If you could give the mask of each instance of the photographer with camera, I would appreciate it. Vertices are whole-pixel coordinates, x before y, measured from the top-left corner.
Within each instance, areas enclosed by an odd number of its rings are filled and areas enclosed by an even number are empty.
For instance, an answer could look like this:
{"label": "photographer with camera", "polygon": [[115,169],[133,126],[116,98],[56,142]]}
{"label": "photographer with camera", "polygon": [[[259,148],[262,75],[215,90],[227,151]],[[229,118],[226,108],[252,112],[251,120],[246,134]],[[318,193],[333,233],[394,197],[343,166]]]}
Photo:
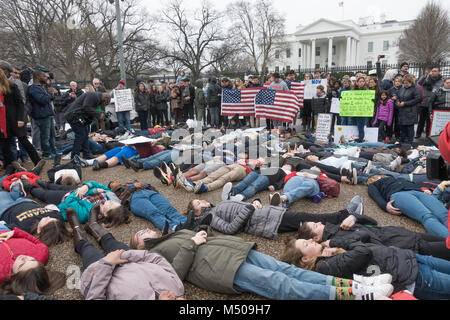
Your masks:
{"label": "photographer with camera", "polygon": [[390,68],[391,67],[386,67],[386,69],[385,73],[382,73],[381,68],[381,59],[386,57],[384,56],[386,55],[379,55],[376,64],[377,76],[380,83],[380,89],[386,91],[391,89],[394,85],[393,81],[397,73],[397,71]]}

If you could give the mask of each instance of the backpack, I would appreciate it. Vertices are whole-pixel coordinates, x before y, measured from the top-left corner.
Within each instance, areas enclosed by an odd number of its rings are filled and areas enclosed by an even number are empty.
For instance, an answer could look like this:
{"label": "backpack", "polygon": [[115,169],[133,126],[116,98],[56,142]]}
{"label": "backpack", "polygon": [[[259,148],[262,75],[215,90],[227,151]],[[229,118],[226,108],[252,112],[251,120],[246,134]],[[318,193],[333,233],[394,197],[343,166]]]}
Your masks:
{"label": "backpack", "polygon": [[317,180],[318,183],[320,188],[320,191],[324,192],[328,197],[329,198],[338,197],[340,193],[340,184],[336,181],[330,178],[326,177],[319,177]]}

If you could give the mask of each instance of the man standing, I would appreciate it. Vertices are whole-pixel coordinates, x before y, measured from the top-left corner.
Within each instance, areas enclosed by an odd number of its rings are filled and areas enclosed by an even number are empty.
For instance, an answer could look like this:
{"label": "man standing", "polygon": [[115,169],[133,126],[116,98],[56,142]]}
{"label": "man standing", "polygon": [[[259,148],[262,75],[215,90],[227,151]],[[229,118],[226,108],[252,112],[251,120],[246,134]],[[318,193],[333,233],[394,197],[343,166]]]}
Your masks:
{"label": "man standing", "polygon": [[[219,110],[220,120],[219,126],[222,126],[226,128],[228,127],[228,116],[221,116],[221,112],[222,94],[221,91],[219,96],[220,98],[220,106]],[[229,79],[225,77],[226,78],[223,78],[221,83],[222,89],[232,89],[232,85],[230,80]]]}
{"label": "man standing", "polygon": [[407,62],[403,62],[400,66],[400,68],[399,73],[393,78],[400,77],[402,78],[408,74],[409,74],[408,72],[409,68],[409,64]]}
{"label": "man standing", "polygon": [[56,154],[55,141],[54,112],[51,103],[54,96],[58,94],[58,90],[52,87],[48,87],[48,92],[44,87],[48,82],[48,75],[40,70],[36,70],[33,74],[33,84],[29,87],[28,96],[31,106],[31,116],[40,131],[40,143],[42,150],[44,159],[48,160],[52,158],[52,155]]}
{"label": "man standing", "polygon": [[210,116],[210,124],[212,128],[218,128],[220,124],[220,113],[221,95],[222,89],[218,86],[216,82],[217,82],[216,78],[211,78],[207,91],[206,99]]}
{"label": "man standing", "polygon": [[93,87],[96,93],[97,92],[106,92],[106,91],[105,87],[102,86],[100,80],[98,78],[94,78],[92,82],[93,83]]}
{"label": "man standing", "polygon": [[[281,78],[280,74],[278,72],[274,72],[276,73],[273,73],[273,82],[270,84],[269,89],[280,91],[289,91],[289,88],[287,84]],[[282,121],[277,120],[273,120],[273,126],[275,129],[279,129],[282,125]]]}
{"label": "man standing", "polygon": [[188,120],[189,119],[194,119],[194,108],[195,92],[195,88],[190,85],[190,79],[185,77],[184,82],[184,88],[182,92],[181,93],[182,98],[183,114],[183,120],[184,122]]}

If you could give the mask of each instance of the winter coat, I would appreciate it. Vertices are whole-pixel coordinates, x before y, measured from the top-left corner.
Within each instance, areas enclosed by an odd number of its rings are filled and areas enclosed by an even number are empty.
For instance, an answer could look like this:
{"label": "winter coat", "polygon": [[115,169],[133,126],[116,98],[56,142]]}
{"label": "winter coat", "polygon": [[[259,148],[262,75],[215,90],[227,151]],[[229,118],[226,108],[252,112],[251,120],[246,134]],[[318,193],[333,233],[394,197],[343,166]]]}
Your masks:
{"label": "winter coat", "polygon": [[330,241],[330,247],[335,248],[343,248],[348,252],[329,257],[322,257],[317,260],[315,270],[320,273],[330,275],[337,277],[352,278],[353,274],[368,275],[373,274],[374,270],[378,270],[382,273],[388,273],[392,275],[392,284],[394,287],[394,293],[406,289],[407,286],[416,282],[418,275],[418,263],[413,251],[396,247],[389,247],[372,244],[365,244],[359,241],[352,239],[335,238]]}
{"label": "winter coat", "polygon": [[[17,257],[21,255],[29,256],[35,258],[40,263],[45,265],[49,258],[49,250],[47,246],[38,239],[31,235],[17,228],[13,228],[14,233],[12,237],[8,240],[0,243],[0,283],[6,280],[10,277],[13,264]],[[0,231],[0,234],[6,232]]]}
{"label": "winter coat", "polygon": [[394,104],[393,100],[389,99],[386,99],[388,100],[384,102],[380,100],[379,105],[377,109],[375,118],[373,124],[374,126],[377,122],[377,120],[384,121],[386,121],[388,126],[391,126],[394,112]]}
{"label": "winter coat", "polygon": [[143,250],[130,250],[122,253],[120,258],[129,261],[120,265],[114,265],[106,262],[104,258],[90,265],[83,273],[81,279],[80,291],[86,300],[156,300],[159,295],[164,291],[173,291],[177,297],[184,296],[184,287],[173,267],[160,255]]}
{"label": "winter coat", "polygon": [[433,92],[437,91],[441,87],[443,83],[443,79],[441,75],[437,78],[433,78],[430,73],[427,77],[423,76],[418,82],[423,88],[423,92],[424,98],[422,103],[422,107],[425,107],[430,109],[431,111],[431,99]]}
{"label": "winter coat", "polygon": [[218,95],[222,93],[222,88],[215,83],[213,82],[211,82],[208,88],[207,93],[207,104],[211,107],[219,107],[221,103],[221,97]]}
{"label": "winter coat", "polygon": [[55,115],[53,109],[51,105],[52,95],[45,90],[43,86],[36,84],[34,84],[29,87],[28,92],[28,96],[31,107],[31,117],[34,119],[44,119]]}
{"label": "winter coat", "polygon": [[241,238],[230,236],[215,236],[209,231],[206,243],[198,246],[190,239],[197,233],[190,230],[181,230],[156,239],[145,239],[145,248],[151,252],[160,254],[168,260],[177,272],[181,280],[186,280],[196,286],[212,292],[231,294],[236,294],[241,293],[234,289],[234,279],[237,271],[241,265],[246,259],[251,249],[256,247],[255,242],[248,242]]}
{"label": "winter coat", "polygon": [[134,94],[135,106],[135,110],[138,111],[145,111],[149,110],[150,102],[150,97],[148,92],[146,91],[141,91],[138,89],[137,89]]}
{"label": "winter coat", "polygon": [[102,105],[102,92],[86,92],[78,98],[72,103],[68,106],[64,114],[66,119],[68,123],[73,122],[81,121],[85,125],[92,123],[96,119],[100,118],[100,113],[97,108]]}
{"label": "winter coat", "polygon": [[196,83],[195,95],[194,102],[195,106],[200,109],[204,109],[206,105],[206,101],[203,89],[203,82],[200,80],[199,79]]}
{"label": "winter coat", "polygon": [[422,192],[420,186],[411,182],[401,179],[397,179],[393,177],[387,177],[379,180],[369,185],[368,189],[368,193],[370,197],[374,200],[381,209],[386,210],[387,203],[391,201],[391,196],[397,192],[408,191],[418,191]]}
{"label": "winter coat", "polygon": [[[10,93],[5,95],[4,96],[4,101],[6,116],[6,123],[7,133],[8,137],[15,136],[19,137],[26,136],[27,130],[25,125],[26,121],[26,112],[22,97],[19,90],[18,86],[14,83],[10,81]],[[24,126],[20,128],[18,126],[18,121],[24,122]],[[3,137],[3,133],[0,133],[0,136]]]}
{"label": "winter coat", "polygon": [[317,96],[317,93],[312,99],[312,110],[314,115],[316,115],[320,113],[328,113],[330,109],[330,105],[329,100],[324,92],[321,96]]}
{"label": "winter coat", "polygon": [[171,97],[170,102],[173,110],[176,109],[182,109],[181,100],[181,95],[179,91],[179,89],[173,89],[171,93]]}
{"label": "winter coat", "polygon": [[167,109],[167,103],[166,94],[163,92],[156,92],[155,97],[155,101],[156,109],[159,111],[166,111]]}
{"label": "winter coat", "polygon": [[450,109],[450,90],[446,90],[442,87],[437,90],[437,91],[432,93],[432,95],[430,99],[430,105],[433,111],[434,110],[444,110],[449,111]]}
{"label": "winter coat", "polygon": [[31,172],[18,172],[8,176],[4,179],[3,178],[2,184],[4,189],[9,192],[11,184],[16,181],[19,180],[22,175],[25,175],[31,184],[36,187],[36,180],[41,178]]}
{"label": "winter coat", "polygon": [[71,89],[70,89],[65,93],[64,93],[62,97],[64,100],[65,105],[67,106],[74,102],[77,99],[70,96],[70,93],[75,93],[77,98],[81,96],[84,93],[82,89],[78,87],[77,87],[75,91]]}
{"label": "winter coat", "polygon": [[278,235],[278,229],[282,218],[286,210],[280,207],[266,206],[259,210],[253,210],[252,206],[248,203],[228,200],[220,203],[216,206],[209,208],[203,208],[202,212],[199,218],[203,218],[207,214],[211,213],[213,217],[210,226],[222,233],[232,235],[242,231],[246,233],[270,239],[276,239]]}
{"label": "winter coat", "polygon": [[[422,97],[420,89],[417,85],[413,85],[407,89],[403,86],[400,90],[398,94],[398,98],[396,104],[398,107],[399,113],[398,120],[400,125],[414,125],[417,121],[417,117],[418,107],[421,101],[422,101]],[[404,108],[397,105],[402,102],[406,102]]]}
{"label": "winter coat", "polygon": [[60,179],[55,179],[56,173],[62,170],[74,170],[78,176],[79,180],[82,180],[82,171],[80,165],[76,164],[72,162],[67,162],[67,163],[59,165],[48,170],[47,173],[50,182],[58,184],[60,184]]}

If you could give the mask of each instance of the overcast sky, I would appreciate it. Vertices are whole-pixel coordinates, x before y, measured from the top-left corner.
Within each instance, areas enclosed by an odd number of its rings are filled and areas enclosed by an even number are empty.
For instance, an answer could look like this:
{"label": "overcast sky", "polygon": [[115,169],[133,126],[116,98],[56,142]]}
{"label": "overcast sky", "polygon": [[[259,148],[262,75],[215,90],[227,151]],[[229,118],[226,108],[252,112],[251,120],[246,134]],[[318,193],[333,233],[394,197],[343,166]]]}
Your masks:
{"label": "overcast sky", "polygon": [[[387,20],[413,20],[427,1],[421,0],[376,0],[372,1],[362,0],[344,0],[344,7],[343,9],[338,6],[339,0],[272,0],[280,12],[286,16],[286,23],[287,33],[293,33],[299,24],[305,26],[321,18],[325,18],[336,21],[351,19],[357,23],[360,17],[369,16],[374,16],[375,21],[379,21],[379,17],[382,13],[386,14]],[[156,14],[169,0],[141,0],[150,14]],[[232,0],[211,1],[216,8],[221,10],[225,8]],[[201,0],[184,0],[192,7],[200,6]],[[450,12],[450,0],[440,0],[440,3]],[[250,2],[257,2],[252,0],[247,0]]]}

